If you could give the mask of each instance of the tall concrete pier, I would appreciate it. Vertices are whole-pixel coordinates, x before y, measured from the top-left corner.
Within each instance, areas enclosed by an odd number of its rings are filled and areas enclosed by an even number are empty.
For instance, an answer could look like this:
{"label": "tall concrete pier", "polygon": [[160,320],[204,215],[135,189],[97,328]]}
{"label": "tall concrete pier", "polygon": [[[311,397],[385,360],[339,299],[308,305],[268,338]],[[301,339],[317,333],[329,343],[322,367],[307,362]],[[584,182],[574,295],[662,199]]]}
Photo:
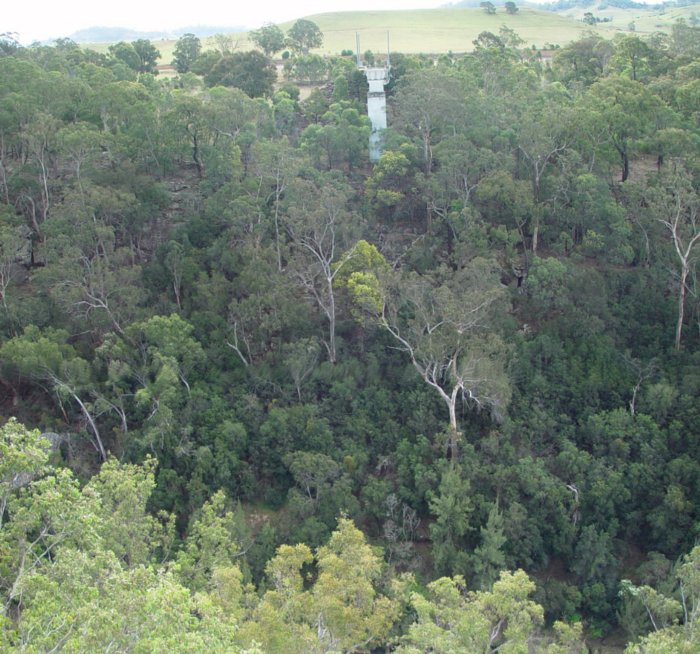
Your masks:
{"label": "tall concrete pier", "polygon": [[371,122],[371,131],[369,139],[369,157],[371,162],[376,163],[379,159],[381,152],[381,132],[387,128],[386,101],[385,86],[389,80],[389,74],[390,70],[388,66],[386,67],[366,67],[364,70],[369,86],[367,100],[367,108],[369,117]]}
{"label": "tall concrete pier", "polygon": [[390,78],[389,36],[387,32],[387,58],[385,66],[363,66],[360,57],[360,45],[359,34],[356,35],[357,61],[358,68],[364,72],[369,85],[367,99],[367,109],[371,124],[371,131],[369,139],[369,158],[372,163],[376,163],[380,159],[382,131],[387,128],[386,100],[385,87]]}

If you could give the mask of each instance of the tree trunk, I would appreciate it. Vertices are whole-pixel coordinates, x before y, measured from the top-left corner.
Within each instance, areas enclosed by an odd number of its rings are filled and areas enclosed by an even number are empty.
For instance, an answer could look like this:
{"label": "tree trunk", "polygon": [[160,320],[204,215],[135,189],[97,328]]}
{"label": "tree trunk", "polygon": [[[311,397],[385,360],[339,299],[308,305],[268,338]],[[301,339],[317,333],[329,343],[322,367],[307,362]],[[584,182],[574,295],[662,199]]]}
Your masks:
{"label": "tree trunk", "polygon": [[536,219],[533,226],[532,241],[532,249],[533,255],[537,254],[539,235],[539,227],[540,229],[539,219]]}
{"label": "tree trunk", "polygon": [[329,355],[329,359],[332,364],[336,364],[336,326],[335,305],[335,301],[333,287],[333,277],[328,277],[328,290],[329,296],[328,311],[327,311],[329,322],[329,342],[328,347]]}
{"label": "tree trunk", "polygon": [[275,240],[278,272],[282,272],[282,263],[280,239],[279,216],[279,209],[282,192],[280,181],[280,173],[279,168],[277,170],[274,209]]}
{"label": "tree trunk", "polygon": [[203,179],[204,171],[204,165],[201,159],[198,139],[196,133],[192,133],[192,155],[197,171],[199,180]]}
{"label": "tree trunk", "polygon": [[681,273],[679,297],[677,322],[675,340],[675,349],[680,351],[680,346],[682,334],[682,329],[684,317],[684,310],[687,287],[686,286],[689,270],[687,265],[683,265]]}
{"label": "tree trunk", "polygon": [[450,398],[448,402],[449,415],[450,423],[450,427],[452,431],[457,432],[456,404],[456,398]]}
{"label": "tree trunk", "polygon": [[82,413],[89,424],[94,435],[95,446],[100,456],[102,461],[106,461],[107,455],[97,426],[90,412],[77,394],[70,386],[53,375],[50,376],[55,386],[64,388],[80,407]]}
{"label": "tree trunk", "polygon": [[423,136],[422,134],[423,142],[424,155],[425,167],[425,171],[426,177],[430,175],[432,167],[432,151],[430,145],[430,130],[423,130]]}
{"label": "tree trunk", "polygon": [[453,392],[451,397],[449,397],[448,403],[450,422],[450,426],[448,432],[448,436],[446,445],[447,457],[450,461],[457,461],[459,454],[459,442],[461,435],[457,427],[456,407],[457,401],[457,393]]}
{"label": "tree trunk", "polygon": [[624,148],[619,150],[621,156],[623,167],[622,172],[622,176],[621,181],[624,183],[629,177],[629,157],[627,152]]}

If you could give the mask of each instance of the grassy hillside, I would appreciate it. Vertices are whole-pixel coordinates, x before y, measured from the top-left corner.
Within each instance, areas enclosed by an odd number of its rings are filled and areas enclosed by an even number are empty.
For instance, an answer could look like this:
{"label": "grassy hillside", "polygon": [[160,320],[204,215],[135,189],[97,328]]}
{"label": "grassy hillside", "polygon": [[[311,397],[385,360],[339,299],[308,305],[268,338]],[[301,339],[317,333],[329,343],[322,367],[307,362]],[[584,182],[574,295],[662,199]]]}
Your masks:
{"label": "grassy hillside", "polygon": [[[390,30],[391,50],[408,53],[428,52],[433,53],[470,51],[473,47],[472,42],[483,30],[497,33],[501,26],[505,25],[514,30],[529,44],[534,43],[540,47],[547,43],[565,44],[580,37],[587,29],[585,25],[565,16],[523,8],[517,15],[510,16],[500,7],[496,15],[489,16],[480,9],[443,9],[400,11],[349,12],[328,13],[311,16],[310,19],[317,23],[324,34],[323,53],[337,53],[344,49],[355,49],[355,32],[360,34],[362,51],[369,49],[379,52],[386,51],[386,31]],[[604,26],[597,30],[605,33],[611,31],[609,27]]]}
{"label": "grassy hillside", "polygon": [[[337,54],[346,49],[355,50],[355,33],[360,33],[362,51],[384,52],[386,48],[386,34],[389,30],[392,51],[408,53],[469,52],[473,48],[472,41],[483,31],[497,32],[503,24],[516,31],[527,43],[543,47],[545,43],[566,44],[578,38],[591,28],[567,16],[523,8],[514,16],[510,16],[500,7],[496,15],[488,16],[480,9],[460,9],[456,8],[396,11],[337,12],[313,15],[307,17],[317,23],[324,35],[324,45],[317,52],[321,54]],[[162,54],[161,63],[168,63],[172,60],[175,40],[162,39],[152,41]],[[231,36],[239,51],[253,47],[246,33],[236,33]],[[613,35],[614,28],[605,23],[595,30],[601,33]],[[214,39],[208,38],[202,40],[205,48],[215,48]],[[97,44],[90,47],[106,52],[107,44]],[[293,23],[289,22],[279,25],[285,32]]]}
{"label": "grassy hillside", "polygon": [[627,30],[630,23],[634,22],[636,33],[652,33],[658,31],[668,31],[679,18],[689,21],[692,15],[700,16],[700,3],[683,7],[670,7],[663,9],[626,9],[611,7],[599,8],[605,4],[600,5],[586,8],[580,7],[559,12],[559,15],[581,20],[584,14],[589,11],[599,18],[611,18],[612,22],[607,24],[619,30]]}
{"label": "grassy hillside", "polygon": [[[649,33],[660,30],[667,31],[679,17],[688,20],[693,13],[700,15],[700,3],[687,7],[662,10],[621,9],[612,7],[603,9],[597,7],[579,8],[559,13],[523,8],[514,16],[508,15],[501,6],[496,15],[487,15],[481,9],[461,8],[391,11],[338,12],[313,15],[308,18],[318,24],[324,35],[324,45],[317,52],[321,54],[337,54],[346,49],[355,50],[355,34],[360,33],[362,51],[385,52],[387,35],[389,30],[392,51],[408,53],[436,53],[469,51],[473,48],[472,41],[483,31],[497,32],[503,24],[516,31],[528,45],[533,44],[541,48],[548,44],[564,45],[592,31],[611,37],[616,33],[629,31],[629,23],[634,22],[637,33]],[[161,39],[152,41],[162,54],[161,63],[171,63],[176,40]],[[247,50],[253,47],[247,33],[239,32],[230,36],[238,50]],[[587,10],[601,18],[612,18],[612,22],[602,23],[593,28],[580,21]],[[214,38],[202,40],[206,49],[215,47]],[[107,44],[91,46],[100,51],[106,51]],[[279,25],[284,30],[288,30],[292,22]]]}

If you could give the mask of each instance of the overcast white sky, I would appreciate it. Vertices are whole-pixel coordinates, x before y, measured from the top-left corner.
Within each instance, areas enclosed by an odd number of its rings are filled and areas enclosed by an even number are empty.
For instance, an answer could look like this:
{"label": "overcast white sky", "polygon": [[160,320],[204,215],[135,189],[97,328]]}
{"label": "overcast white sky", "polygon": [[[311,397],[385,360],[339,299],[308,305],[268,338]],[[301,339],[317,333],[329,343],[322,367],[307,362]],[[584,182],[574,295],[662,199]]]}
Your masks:
{"label": "overcast white sky", "polygon": [[266,22],[281,22],[308,15],[325,12],[375,9],[403,9],[436,7],[445,4],[447,0],[203,0],[188,1],[174,0],[167,2],[154,0],[6,0],[0,14],[0,32],[18,32],[21,43],[28,44],[33,41],[68,36],[80,29],[96,26],[123,27],[147,31],[197,25],[245,26],[255,28]]}

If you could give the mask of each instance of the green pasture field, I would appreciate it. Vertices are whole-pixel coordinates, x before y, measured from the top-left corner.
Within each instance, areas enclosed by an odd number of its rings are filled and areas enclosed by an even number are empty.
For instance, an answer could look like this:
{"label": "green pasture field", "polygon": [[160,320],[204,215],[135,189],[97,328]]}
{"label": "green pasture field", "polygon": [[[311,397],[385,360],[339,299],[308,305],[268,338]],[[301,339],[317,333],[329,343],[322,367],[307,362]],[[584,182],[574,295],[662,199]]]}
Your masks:
{"label": "green pasture field", "polygon": [[[563,46],[592,31],[610,39],[617,33],[629,33],[629,23],[634,22],[636,31],[641,34],[669,30],[678,18],[689,19],[695,12],[700,18],[700,4],[679,8],[675,7],[662,10],[625,9],[613,8],[600,9],[595,6],[556,13],[521,7],[516,15],[508,15],[501,6],[495,15],[488,15],[481,9],[460,9],[456,8],[394,11],[335,12],[312,15],[307,17],[318,25],[324,35],[324,45],[314,52],[325,55],[339,54],[343,50],[355,50],[355,34],[359,32],[361,51],[371,50],[376,53],[385,53],[387,46],[387,32],[389,32],[391,50],[395,52],[440,54],[450,52],[458,53],[472,51],[474,41],[482,31],[497,33],[503,24],[513,30],[529,45],[543,48],[551,44]],[[160,64],[171,64],[176,41],[171,39],[156,39],[151,42],[161,53]],[[239,51],[246,51],[254,47],[247,32],[230,34],[232,45]],[[583,23],[581,19],[586,10],[601,18],[610,17],[613,21],[591,26]],[[202,40],[204,49],[212,49],[216,46],[214,38],[207,38]],[[106,43],[90,46],[99,51],[107,51]],[[290,22],[279,25],[285,31],[292,27]]]}
{"label": "green pasture field", "polygon": [[[578,38],[592,29],[581,22],[558,14],[523,8],[514,16],[508,15],[503,8],[498,8],[497,14],[489,16],[482,9],[438,9],[391,11],[338,12],[313,15],[307,17],[318,25],[324,35],[324,45],[314,52],[325,55],[339,54],[343,50],[355,50],[357,32],[360,36],[362,53],[368,49],[379,54],[386,51],[389,30],[391,51],[407,53],[428,53],[467,52],[473,49],[473,41],[483,30],[497,33],[502,24],[516,31],[527,44],[542,47],[547,43],[564,45]],[[160,64],[170,64],[176,41],[171,39],[155,39],[151,41],[161,54]],[[245,51],[254,47],[247,33],[233,33],[230,38],[238,51]],[[612,35],[615,31],[606,24],[594,29],[599,33]],[[214,49],[214,38],[202,39],[204,49]],[[96,50],[106,52],[108,44],[97,44],[89,46]],[[279,24],[285,32],[294,22]]]}
{"label": "green pasture field", "polygon": [[700,4],[695,4],[682,7],[670,7],[663,9],[625,9],[614,7],[608,7],[601,9],[595,6],[584,8],[580,7],[562,12],[559,15],[581,20],[587,11],[600,18],[611,18],[612,22],[603,24],[617,30],[628,31],[630,22],[634,22],[636,33],[647,34],[659,31],[668,32],[678,19],[683,19],[689,22],[694,13],[700,19]]}
{"label": "green pasture field", "polygon": [[[482,31],[489,31],[497,34],[500,27],[505,25],[519,34],[528,45],[535,44],[542,48],[547,43],[564,45],[578,38],[591,28],[581,22],[553,13],[521,8],[516,15],[508,15],[503,8],[498,8],[496,15],[488,15],[481,9],[462,9],[453,8],[401,11],[341,12],[320,14],[308,17],[316,22],[324,35],[324,44],[318,52],[322,54],[336,54],[345,49],[355,50],[355,32],[359,33],[362,51],[370,50],[381,53],[386,51],[386,32],[390,33],[391,50],[406,53],[430,53],[465,52],[473,50],[473,42]],[[602,33],[609,33],[611,28],[604,26],[595,30]],[[286,29],[289,25],[283,23],[282,28]]]}

